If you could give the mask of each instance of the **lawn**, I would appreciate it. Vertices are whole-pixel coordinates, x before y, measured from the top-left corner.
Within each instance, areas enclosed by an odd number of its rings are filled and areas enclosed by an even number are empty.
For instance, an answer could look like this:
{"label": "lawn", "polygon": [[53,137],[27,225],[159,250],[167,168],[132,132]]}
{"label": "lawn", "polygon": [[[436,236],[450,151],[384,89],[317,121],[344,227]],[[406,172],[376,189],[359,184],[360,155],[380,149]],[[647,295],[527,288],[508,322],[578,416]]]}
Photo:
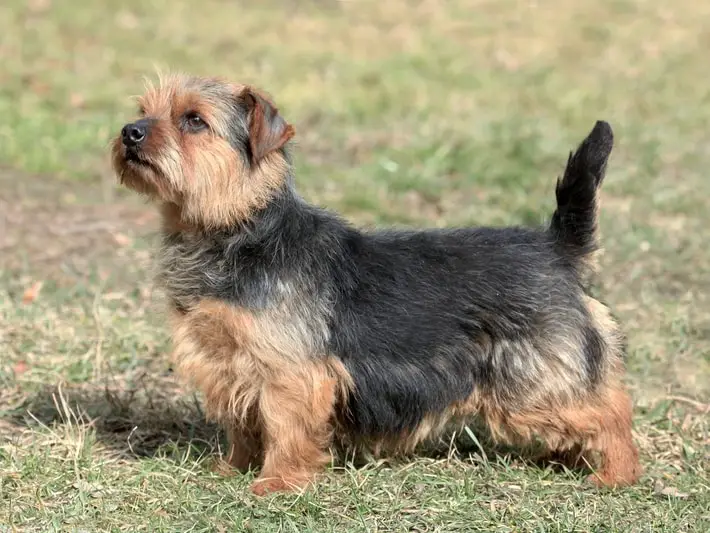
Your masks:
{"label": "lawn", "polygon": [[[180,1],[5,0],[0,7],[0,531],[252,531],[257,532],[710,531],[710,177],[710,85],[707,80],[710,39],[710,3],[693,0],[558,0],[447,0]],[[600,491],[583,485],[582,474],[534,464],[516,452],[477,445],[467,433],[443,445],[442,452],[411,460],[333,467],[310,493],[256,498],[247,491],[252,476],[221,477],[210,470],[211,459],[225,447],[222,434],[204,420],[199,396],[172,375],[168,334],[160,291],[153,290],[151,254],[158,217],[145,203],[115,186],[106,155],[109,140],[133,113],[133,99],[158,69],[224,76],[268,90],[297,131],[297,179],[302,195],[363,225],[433,226],[544,223],[554,207],[554,184],[569,152],[599,118],[613,124],[616,142],[602,196],[601,221],[605,251],[596,290],[621,319],[629,340],[628,383],[635,400],[635,436],[646,472],[637,487]]]}

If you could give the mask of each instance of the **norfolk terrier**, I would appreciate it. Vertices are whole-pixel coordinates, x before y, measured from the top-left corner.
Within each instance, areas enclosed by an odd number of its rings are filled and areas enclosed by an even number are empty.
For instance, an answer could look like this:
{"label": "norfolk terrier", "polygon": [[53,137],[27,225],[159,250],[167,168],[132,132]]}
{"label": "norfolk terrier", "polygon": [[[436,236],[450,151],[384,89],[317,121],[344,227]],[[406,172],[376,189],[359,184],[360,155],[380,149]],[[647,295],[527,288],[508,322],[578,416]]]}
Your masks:
{"label": "norfolk terrier", "polygon": [[297,192],[289,146],[295,132],[268,97],[252,87],[212,78],[173,76],[162,80],[140,99],[139,119],[124,126],[112,145],[113,166],[121,183],[155,201],[162,214],[162,244],[159,254],[159,278],[169,298],[175,356],[179,369],[203,392],[207,415],[224,427],[230,443],[226,463],[236,469],[261,468],[252,490],[257,493],[304,488],[329,461],[332,446],[365,447],[379,453],[410,453],[419,444],[477,416],[496,439],[514,443],[539,442],[552,452],[576,449],[595,453],[595,471],[589,478],[600,486],[634,484],[641,471],[632,437],[632,405],[621,379],[625,371],[623,337],[608,308],[586,292],[598,248],[598,195],[614,140],[610,126],[600,120],[570,158],[556,188],[557,207],[545,228],[478,228],[360,231],[335,214],[307,203]]}

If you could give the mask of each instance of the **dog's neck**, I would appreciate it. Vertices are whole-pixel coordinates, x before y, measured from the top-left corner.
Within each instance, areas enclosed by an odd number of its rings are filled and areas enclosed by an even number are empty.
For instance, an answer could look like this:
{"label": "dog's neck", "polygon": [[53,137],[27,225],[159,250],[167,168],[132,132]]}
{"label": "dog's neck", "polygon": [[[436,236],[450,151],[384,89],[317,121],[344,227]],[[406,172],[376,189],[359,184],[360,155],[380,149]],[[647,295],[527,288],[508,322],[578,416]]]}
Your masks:
{"label": "dog's neck", "polygon": [[324,212],[306,203],[291,186],[285,186],[265,207],[255,212],[249,220],[229,227],[210,230],[182,223],[178,205],[162,205],[163,223],[163,243],[158,257],[159,279],[177,308],[188,309],[201,298],[213,298],[224,299],[242,307],[254,309],[275,305],[294,290],[316,294],[321,288],[311,287],[311,280],[300,276],[310,262],[324,260],[336,244],[323,238],[322,225],[330,218]]}
{"label": "dog's neck", "polygon": [[309,210],[307,205],[294,188],[293,179],[290,175],[284,181],[283,186],[275,191],[266,206],[255,210],[251,213],[248,219],[242,220],[235,220],[229,225],[221,227],[208,226],[192,220],[185,216],[185,210],[181,204],[166,200],[158,205],[162,221],[162,232],[165,237],[173,236],[198,237],[204,239],[230,237],[232,238],[242,234],[246,237],[257,235],[264,236],[282,226],[290,218],[303,216]]}

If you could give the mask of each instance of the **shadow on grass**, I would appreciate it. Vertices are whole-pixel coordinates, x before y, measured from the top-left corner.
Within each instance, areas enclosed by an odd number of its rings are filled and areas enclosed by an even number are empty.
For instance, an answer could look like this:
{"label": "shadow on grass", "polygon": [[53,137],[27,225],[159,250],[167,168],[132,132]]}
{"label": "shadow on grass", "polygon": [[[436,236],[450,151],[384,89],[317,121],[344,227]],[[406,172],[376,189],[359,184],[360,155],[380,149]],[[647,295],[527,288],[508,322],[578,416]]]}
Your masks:
{"label": "shadow on grass", "polygon": [[[53,428],[69,425],[84,427],[95,434],[96,441],[118,456],[127,459],[154,457],[215,456],[226,451],[224,436],[218,425],[206,421],[197,397],[186,393],[171,377],[141,379],[137,387],[120,389],[112,386],[80,385],[40,389],[27,399],[22,406],[4,417],[19,428],[31,429],[41,425]],[[509,465],[520,463],[560,472],[571,470],[587,473],[591,472],[577,450],[561,453],[550,453],[535,445],[522,448],[504,445],[493,441],[483,426],[474,423],[455,434],[451,433],[420,448],[415,456],[437,460],[456,459],[483,464],[498,462]],[[351,454],[350,450],[337,449],[336,466],[370,467],[376,459],[366,453]],[[385,466],[400,465],[412,460],[414,456],[377,460],[379,464]]]}
{"label": "shadow on grass", "polygon": [[196,397],[185,394],[171,378],[152,378],[138,382],[138,386],[129,388],[117,388],[108,384],[99,385],[69,385],[61,387],[46,387],[36,391],[24,401],[23,405],[2,417],[19,428],[33,429],[43,425],[51,428],[72,425],[94,432],[97,442],[123,458],[134,458],[162,456],[172,451],[190,449],[200,455],[218,453],[222,448],[220,427],[207,421]]}

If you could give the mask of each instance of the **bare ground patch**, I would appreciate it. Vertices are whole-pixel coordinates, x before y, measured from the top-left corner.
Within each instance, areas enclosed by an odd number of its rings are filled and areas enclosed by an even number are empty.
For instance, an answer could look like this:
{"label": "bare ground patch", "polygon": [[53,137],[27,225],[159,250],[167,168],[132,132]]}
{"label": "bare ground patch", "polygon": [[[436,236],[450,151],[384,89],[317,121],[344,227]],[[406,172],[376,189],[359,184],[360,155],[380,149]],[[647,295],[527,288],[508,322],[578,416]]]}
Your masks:
{"label": "bare ground patch", "polygon": [[147,238],[156,228],[157,216],[153,209],[132,196],[118,195],[112,185],[78,181],[61,181],[51,177],[29,175],[6,168],[0,168],[0,269],[19,275],[68,283],[88,275],[91,269],[99,266],[117,273],[128,264],[137,261],[145,262],[149,257],[140,242],[136,244],[136,239]]}

